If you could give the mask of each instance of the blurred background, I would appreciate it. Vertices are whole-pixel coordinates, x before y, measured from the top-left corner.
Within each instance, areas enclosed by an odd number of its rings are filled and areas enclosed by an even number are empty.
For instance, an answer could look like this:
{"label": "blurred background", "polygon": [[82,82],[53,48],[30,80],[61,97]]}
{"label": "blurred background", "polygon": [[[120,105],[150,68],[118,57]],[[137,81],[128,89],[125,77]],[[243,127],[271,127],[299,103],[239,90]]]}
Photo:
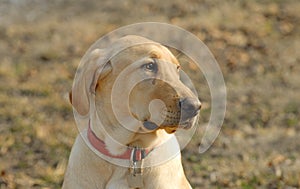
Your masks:
{"label": "blurred background", "polygon": [[[204,42],[212,52],[221,67],[227,87],[228,96],[226,117],[220,135],[210,149],[203,154],[198,154],[198,147],[201,141],[199,136],[204,129],[199,126],[198,133],[183,151],[183,163],[188,178],[194,188],[240,188],[244,189],[259,188],[274,188],[291,189],[300,187],[300,55],[300,1],[294,0],[235,0],[225,1],[219,0],[155,1],[127,1],[115,0],[109,1],[85,0],[0,0],[0,188],[60,188],[71,148],[77,133],[71,107],[67,99],[67,94],[71,89],[73,78],[81,58],[90,45],[103,35],[119,27],[138,22],[153,21],[170,23],[181,27],[191,32]],[[198,84],[199,95],[205,105],[201,114],[200,123],[207,123],[210,113],[210,102],[209,91],[203,78]]]}

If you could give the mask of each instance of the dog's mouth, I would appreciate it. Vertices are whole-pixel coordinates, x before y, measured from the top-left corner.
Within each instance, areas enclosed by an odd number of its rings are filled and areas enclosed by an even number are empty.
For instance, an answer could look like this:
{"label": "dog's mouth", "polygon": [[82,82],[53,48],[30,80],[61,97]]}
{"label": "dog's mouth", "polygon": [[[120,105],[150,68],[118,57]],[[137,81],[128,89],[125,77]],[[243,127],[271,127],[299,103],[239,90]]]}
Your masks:
{"label": "dog's mouth", "polygon": [[145,121],[143,122],[143,126],[146,130],[150,131],[154,131],[160,129],[164,129],[168,134],[172,134],[172,133],[176,132],[176,130],[180,127],[177,125],[162,125],[158,126],[156,123],[149,121]]}
{"label": "dog's mouth", "polygon": [[154,117],[151,116],[151,117],[143,121],[143,129],[148,132],[151,132],[159,129],[163,129],[168,133],[170,134],[176,132],[178,128],[179,129],[184,129],[186,130],[191,128],[195,123],[197,119],[199,112],[199,111],[190,112],[188,109],[187,111],[177,110],[164,108],[158,113],[154,114]]}
{"label": "dog's mouth", "polygon": [[188,120],[190,121],[180,122],[176,125],[164,125],[160,126],[160,128],[165,130],[166,132],[170,134],[176,132],[178,128],[179,129],[185,129],[185,130],[189,129],[193,126],[194,122],[194,120]]}
{"label": "dog's mouth", "polygon": [[[175,133],[177,130],[178,129],[190,129],[193,125],[197,116],[194,117],[188,120],[182,121],[180,121],[180,118],[178,122],[173,121],[169,123],[167,121],[160,125],[158,125],[155,123],[151,121],[147,120],[143,122],[143,126],[146,130],[151,131],[157,130],[159,129],[163,129],[169,134]],[[178,120],[177,118],[176,120]]]}
{"label": "dog's mouth", "polygon": [[[186,112],[177,111],[177,112],[168,111],[168,112],[164,114],[165,118],[164,121],[160,127],[162,128],[166,128],[165,130],[171,131],[174,132],[179,128],[180,129],[190,129],[193,125],[198,116],[198,112],[194,114],[190,114]],[[189,114],[188,116],[186,115]]]}

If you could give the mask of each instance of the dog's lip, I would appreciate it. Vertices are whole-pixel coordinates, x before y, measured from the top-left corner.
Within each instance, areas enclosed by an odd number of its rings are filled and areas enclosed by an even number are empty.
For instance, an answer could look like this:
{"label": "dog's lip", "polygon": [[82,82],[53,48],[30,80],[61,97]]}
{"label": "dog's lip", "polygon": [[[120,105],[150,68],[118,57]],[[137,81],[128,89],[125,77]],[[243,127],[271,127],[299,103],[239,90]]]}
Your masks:
{"label": "dog's lip", "polygon": [[179,126],[177,125],[159,125],[159,126],[155,123],[151,121],[146,120],[144,121],[143,122],[143,130],[144,130],[148,131],[146,132],[153,131],[160,129],[163,129],[168,133],[170,134],[175,132]]}
{"label": "dog's lip", "polygon": [[143,127],[147,129],[148,130],[155,130],[160,127],[155,123],[150,121],[144,121],[143,123]]}
{"label": "dog's lip", "polygon": [[154,131],[158,129],[163,129],[168,133],[170,134],[176,132],[178,128],[179,129],[187,129],[191,128],[192,124],[192,122],[191,121],[187,121],[174,125],[161,125],[159,126],[155,123],[151,121],[146,120],[144,121],[143,122],[143,128],[147,130],[148,131]]}
{"label": "dog's lip", "polygon": [[160,126],[160,129],[164,129],[168,134],[171,134],[177,131],[178,127],[177,125],[175,126]]}

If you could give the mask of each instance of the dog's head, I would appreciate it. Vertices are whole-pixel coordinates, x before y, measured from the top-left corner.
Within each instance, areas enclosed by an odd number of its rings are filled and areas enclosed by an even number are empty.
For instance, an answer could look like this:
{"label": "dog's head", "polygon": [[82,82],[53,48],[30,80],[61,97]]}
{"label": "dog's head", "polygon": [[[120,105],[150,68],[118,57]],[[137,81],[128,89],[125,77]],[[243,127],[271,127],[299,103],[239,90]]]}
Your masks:
{"label": "dog's head", "polygon": [[[179,76],[179,72],[181,68],[179,63],[172,53],[165,47],[159,44],[144,38],[136,36],[126,36],[116,41],[106,49],[97,49],[91,52],[83,62],[72,90],[72,104],[79,114],[84,115],[88,113],[90,104],[89,93],[94,93],[96,96],[97,111],[99,111],[110,124],[114,124],[118,119],[114,117],[113,108],[118,109],[128,102],[128,115],[121,116],[130,116],[142,122],[145,129],[150,130],[164,129],[169,133],[174,132],[178,127],[183,128],[190,128],[195,122],[201,106],[201,104],[196,95],[187,87],[182,82]],[[115,98],[116,103],[111,103],[112,95],[119,96],[119,98]],[[127,90],[129,95],[125,95]]]}

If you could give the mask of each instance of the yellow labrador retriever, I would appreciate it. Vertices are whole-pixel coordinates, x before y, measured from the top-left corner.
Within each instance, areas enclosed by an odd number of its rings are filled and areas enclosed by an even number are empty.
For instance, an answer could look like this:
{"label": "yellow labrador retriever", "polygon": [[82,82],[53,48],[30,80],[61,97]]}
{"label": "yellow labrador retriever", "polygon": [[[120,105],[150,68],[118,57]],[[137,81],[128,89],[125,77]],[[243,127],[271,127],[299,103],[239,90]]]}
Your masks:
{"label": "yellow labrador retriever", "polygon": [[179,77],[180,64],[170,51],[165,47],[155,42],[139,36],[126,36],[117,40],[106,48],[93,50],[83,62],[75,80],[70,98],[73,106],[77,114],[88,119],[86,129],[78,136],[72,149],[62,189],[127,189],[131,188],[148,189],[187,189],[191,187],[185,176],[181,162],[180,147],[173,133],[179,128],[188,129],[196,122],[201,106],[200,102],[193,92],[182,83]]}

